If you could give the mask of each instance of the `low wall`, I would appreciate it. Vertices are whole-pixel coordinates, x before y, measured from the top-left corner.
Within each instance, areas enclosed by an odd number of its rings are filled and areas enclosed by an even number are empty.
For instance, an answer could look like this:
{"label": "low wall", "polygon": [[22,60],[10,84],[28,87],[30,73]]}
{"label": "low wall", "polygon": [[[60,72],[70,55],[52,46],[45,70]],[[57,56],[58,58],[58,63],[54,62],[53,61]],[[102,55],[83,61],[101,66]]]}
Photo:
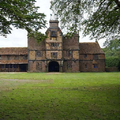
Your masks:
{"label": "low wall", "polygon": [[118,72],[120,70],[116,67],[108,67],[104,69],[106,70],[104,71],[109,72]]}

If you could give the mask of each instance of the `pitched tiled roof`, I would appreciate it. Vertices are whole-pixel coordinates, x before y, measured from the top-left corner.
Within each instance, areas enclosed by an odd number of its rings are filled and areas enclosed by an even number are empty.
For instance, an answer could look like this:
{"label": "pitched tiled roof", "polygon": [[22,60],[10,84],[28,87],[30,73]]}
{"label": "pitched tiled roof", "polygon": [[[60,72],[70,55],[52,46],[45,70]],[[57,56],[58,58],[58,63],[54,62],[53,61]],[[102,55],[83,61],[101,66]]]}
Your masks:
{"label": "pitched tiled roof", "polygon": [[0,60],[0,64],[28,64],[28,60]]}
{"label": "pitched tiled roof", "polygon": [[0,48],[0,55],[27,55],[28,54],[28,50],[27,47],[9,47],[7,48]]}
{"label": "pitched tiled roof", "polygon": [[80,54],[104,54],[104,53],[97,42],[87,42],[85,43],[86,42],[78,44],[80,45]]}

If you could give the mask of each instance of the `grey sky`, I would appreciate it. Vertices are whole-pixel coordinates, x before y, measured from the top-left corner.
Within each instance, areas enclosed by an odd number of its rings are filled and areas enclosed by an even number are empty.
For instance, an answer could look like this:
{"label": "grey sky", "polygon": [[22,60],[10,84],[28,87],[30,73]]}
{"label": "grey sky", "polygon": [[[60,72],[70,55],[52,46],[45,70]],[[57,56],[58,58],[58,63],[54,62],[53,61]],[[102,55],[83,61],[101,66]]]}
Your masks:
{"label": "grey sky", "polygon": [[[0,37],[0,47],[27,47],[27,32],[25,30],[17,29],[13,28],[12,34],[8,35],[7,34],[7,38],[5,38],[1,36]],[[46,18],[48,22],[47,27],[49,27],[50,14],[52,13],[49,8],[50,8],[50,0],[35,0],[37,1],[36,4],[38,6],[40,6],[39,12],[46,14]],[[94,40],[90,41],[88,37],[84,38],[80,37],[80,41],[83,42],[94,42]],[[105,40],[100,40],[99,43],[102,48],[102,45],[104,41]],[[44,33],[47,28],[42,30],[40,31]]]}

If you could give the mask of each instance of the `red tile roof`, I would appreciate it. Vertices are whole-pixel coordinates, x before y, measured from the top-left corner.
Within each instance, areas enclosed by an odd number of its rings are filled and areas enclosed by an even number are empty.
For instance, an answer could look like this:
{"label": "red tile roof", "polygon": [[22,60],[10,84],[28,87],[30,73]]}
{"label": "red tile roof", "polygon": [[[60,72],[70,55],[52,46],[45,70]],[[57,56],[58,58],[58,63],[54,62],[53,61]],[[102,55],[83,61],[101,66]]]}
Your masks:
{"label": "red tile roof", "polygon": [[0,64],[28,64],[28,60],[0,60]]}
{"label": "red tile roof", "polygon": [[0,48],[0,55],[27,55],[28,54],[28,50],[27,47],[9,47],[11,48],[8,47],[6,48]]}
{"label": "red tile roof", "polygon": [[85,43],[86,42],[78,44],[80,45],[80,54],[104,54],[104,53],[97,42],[87,42]]}

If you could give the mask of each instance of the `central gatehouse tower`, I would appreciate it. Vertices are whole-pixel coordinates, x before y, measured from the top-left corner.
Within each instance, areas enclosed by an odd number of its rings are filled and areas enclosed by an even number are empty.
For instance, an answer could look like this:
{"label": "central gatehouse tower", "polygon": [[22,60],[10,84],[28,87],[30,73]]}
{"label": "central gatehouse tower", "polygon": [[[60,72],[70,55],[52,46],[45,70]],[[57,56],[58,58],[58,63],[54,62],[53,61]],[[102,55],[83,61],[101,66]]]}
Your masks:
{"label": "central gatehouse tower", "polygon": [[50,27],[46,30],[47,37],[46,39],[40,42],[40,44],[38,44],[36,40],[33,38],[29,38],[28,41],[28,71],[31,72],[75,72],[79,71],[79,36],[80,35],[76,34],[72,37],[71,38],[63,37],[63,34],[60,28],[59,27],[59,21],[57,20],[50,20],[49,23],[50,23]]}
{"label": "central gatehouse tower", "polygon": [[62,66],[63,68],[63,36],[61,31],[59,27],[58,28],[59,21],[57,20],[50,20],[50,26],[47,30],[46,33],[48,37],[45,41],[46,52],[46,56],[47,70],[49,72],[60,72],[58,71],[62,72],[63,71]]}

